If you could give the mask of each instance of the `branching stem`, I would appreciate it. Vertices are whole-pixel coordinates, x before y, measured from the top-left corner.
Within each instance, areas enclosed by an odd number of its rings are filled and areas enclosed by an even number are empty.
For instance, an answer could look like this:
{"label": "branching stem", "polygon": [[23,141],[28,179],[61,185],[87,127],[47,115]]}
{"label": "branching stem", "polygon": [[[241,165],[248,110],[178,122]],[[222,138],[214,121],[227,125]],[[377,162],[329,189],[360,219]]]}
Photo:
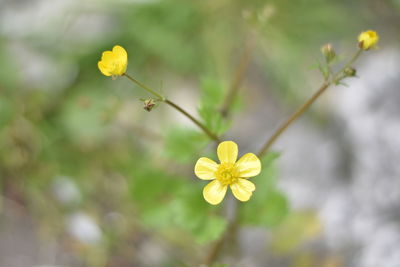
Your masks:
{"label": "branching stem", "polygon": [[286,131],[289,126],[301,116],[304,112],[308,110],[311,105],[332,85],[337,84],[343,78],[342,75],[344,70],[352,65],[358,58],[361,54],[363,50],[359,49],[355,55],[329,80],[324,82],[320,87],[316,93],[315,93],[282,124],[273,134],[266,142],[258,154],[259,157],[263,157],[269,150],[270,148],[281,135],[282,133]]}
{"label": "branching stem", "polygon": [[215,134],[203,124],[178,105],[175,103],[167,99],[163,96],[154,90],[142,83],[126,73],[123,75],[128,78],[131,81],[147,91],[151,94],[158,98],[156,100],[164,102],[178,111],[189,119],[200,128],[201,128],[208,137],[213,140],[217,142],[220,142],[219,137]]}
{"label": "branching stem", "polygon": [[[361,48],[339,71],[328,80],[323,82],[319,89],[298,109],[281,125],[267,141],[258,154],[259,158],[263,156],[267,153],[269,149],[274,143],[288,127],[302,115],[331,85],[337,84],[340,80],[344,78],[342,75],[344,70],[352,65],[358,58],[362,52]],[[207,266],[211,266],[218,258],[222,250],[224,244],[230,237],[235,235],[238,229],[238,219],[240,210],[236,202],[234,209],[235,214],[234,218],[230,221],[224,233],[214,244],[211,248],[204,261]]]}

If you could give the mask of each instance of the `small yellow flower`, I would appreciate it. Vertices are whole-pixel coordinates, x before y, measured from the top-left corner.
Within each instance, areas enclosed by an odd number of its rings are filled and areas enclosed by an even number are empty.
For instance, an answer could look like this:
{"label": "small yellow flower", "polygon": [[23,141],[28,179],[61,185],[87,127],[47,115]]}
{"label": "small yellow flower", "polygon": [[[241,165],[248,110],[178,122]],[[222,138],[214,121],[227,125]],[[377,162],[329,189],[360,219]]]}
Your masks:
{"label": "small yellow flower", "polygon": [[101,72],[106,76],[112,76],[114,77],[123,75],[126,71],[128,62],[128,58],[126,50],[122,47],[118,45],[117,45],[113,47],[112,51],[106,51],[102,53],[102,56],[101,61],[98,62],[98,67]]}
{"label": "small yellow flower", "polygon": [[214,180],[204,187],[203,191],[203,195],[206,201],[213,205],[219,204],[223,199],[229,185],[234,195],[239,201],[248,201],[252,195],[252,193],[255,189],[255,185],[246,179],[259,175],[261,168],[261,163],[257,156],[251,152],[244,155],[237,161],[238,151],[238,147],[236,143],[232,141],[224,141],[218,145],[217,152],[218,157],[221,163],[219,164],[208,158],[203,157],[198,160],[195,166],[194,171],[197,177],[203,180]]}
{"label": "small yellow flower", "polygon": [[379,37],[378,35],[375,31],[369,30],[364,32],[363,32],[358,36],[359,46],[360,48],[364,50],[368,50],[372,48],[376,48],[377,42],[379,41]]}

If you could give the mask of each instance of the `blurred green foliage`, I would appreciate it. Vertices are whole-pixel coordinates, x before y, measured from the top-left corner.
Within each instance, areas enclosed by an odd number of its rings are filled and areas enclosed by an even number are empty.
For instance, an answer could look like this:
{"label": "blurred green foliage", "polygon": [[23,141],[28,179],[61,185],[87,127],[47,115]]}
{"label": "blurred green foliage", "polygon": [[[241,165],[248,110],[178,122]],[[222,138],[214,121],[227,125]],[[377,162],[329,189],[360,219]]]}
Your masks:
{"label": "blurred green foliage", "polygon": [[202,84],[202,88],[200,104],[198,111],[199,114],[203,120],[205,125],[213,132],[219,135],[223,134],[228,130],[229,126],[229,122],[222,117],[220,110],[223,104],[225,94],[224,93],[225,91],[223,86],[218,83],[218,81],[211,79],[203,79]]}
{"label": "blurred green foliage", "polygon": [[[111,80],[101,75],[96,66],[102,52],[117,44],[124,46],[129,54],[128,72],[156,89],[164,79],[163,94],[178,96],[182,94],[170,86],[181,83],[190,96],[200,95],[197,105],[198,117],[214,132],[223,136],[230,128],[232,121],[224,119],[219,112],[233,77],[239,56],[248,41],[254,38],[256,43],[250,67],[256,75],[252,83],[264,85],[257,88],[269,88],[282,99],[296,101],[306,93],[309,70],[322,44],[332,41],[342,50],[350,49],[359,31],[376,25],[378,29],[393,25],[385,20],[398,16],[391,10],[398,10],[399,1],[345,1],[219,0],[190,1],[180,0],[159,1],[93,1],[92,5],[78,6],[65,10],[51,11],[56,14],[39,28],[30,29],[27,23],[25,33],[2,31],[0,37],[0,162],[1,211],[6,206],[4,199],[17,203],[25,213],[35,221],[43,238],[63,245],[79,266],[128,266],[132,261],[139,264],[147,261],[140,258],[142,240],[161,238],[175,251],[162,260],[161,266],[172,266],[179,260],[198,261],[198,251],[220,237],[227,225],[222,205],[215,207],[207,204],[202,197],[203,182],[194,177],[193,168],[198,157],[214,153],[213,145],[199,129],[179,125],[162,106],[149,113],[143,111],[139,98],[147,95],[124,79]],[[291,214],[288,201],[277,185],[276,154],[270,153],[263,160],[263,172],[252,180],[258,186],[251,200],[241,204],[240,222],[245,225],[275,229],[277,251],[287,251],[304,237],[300,230],[315,224],[315,220]],[[98,225],[102,234],[98,242],[89,244],[68,232],[69,217],[77,212],[88,213]],[[236,114],[246,109],[250,92],[240,94],[233,107]],[[95,14],[92,24],[77,23]],[[60,198],[60,190],[65,193],[67,187],[75,193]],[[264,113],[251,119],[262,121]]]}
{"label": "blurred green foliage", "polygon": [[169,131],[165,139],[165,145],[164,150],[167,157],[182,163],[193,163],[193,162],[199,154],[209,142],[208,137],[201,133],[195,130],[180,128],[174,128]]}
{"label": "blurred green foliage", "polygon": [[278,253],[282,254],[289,253],[296,249],[303,244],[314,240],[321,233],[322,229],[321,223],[316,214],[312,211],[304,211],[300,212],[295,212],[291,214],[286,219],[276,230],[274,234],[271,248]]}

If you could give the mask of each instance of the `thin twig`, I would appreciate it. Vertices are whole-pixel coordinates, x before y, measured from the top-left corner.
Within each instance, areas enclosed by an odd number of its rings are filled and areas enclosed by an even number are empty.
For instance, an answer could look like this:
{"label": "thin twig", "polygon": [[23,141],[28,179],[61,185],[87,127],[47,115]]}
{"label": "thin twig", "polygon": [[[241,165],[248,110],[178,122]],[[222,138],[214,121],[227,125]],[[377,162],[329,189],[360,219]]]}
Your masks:
{"label": "thin twig", "polygon": [[225,231],[218,240],[214,243],[209,252],[206,256],[204,263],[206,266],[211,266],[218,258],[218,257],[222,250],[226,241],[230,239],[230,238],[234,238],[237,232],[239,223],[239,206],[237,201],[233,197],[233,215],[226,228]]}
{"label": "thin twig", "polygon": [[146,90],[150,93],[157,97],[159,99],[157,100],[164,101],[165,99],[165,98],[157,92],[144,84],[134,78],[126,73],[125,73],[122,75],[126,77],[130,80],[141,87],[142,88]]}
{"label": "thin twig", "polygon": [[331,84],[330,82],[326,82],[322,84],[322,85],[316,93],[294,113],[289,118],[289,119],[284,122],[267,141],[258,154],[258,157],[263,157],[265,154],[280,135],[296,120],[312,105],[315,101]]}
{"label": "thin twig", "polygon": [[222,116],[225,118],[228,118],[230,114],[232,104],[241,86],[245,76],[246,71],[249,65],[254,45],[254,41],[252,40],[247,43],[247,44],[245,49],[241,57],[238,65],[236,69],[235,74],[228,91],[220,111]]}
{"label": "thin twig", "polygon": [[274,133],[266,142],[258,154],[259,157],[263,157],[267,153],[270,148],[286,129],[304,113],[322,94],[327,89],[332,85],[337,83],[343,78],[342,75],[344,70],[352,65],[357,59],[361,55],[362,51],[360,48],[355,55],[333,76],[331,80],[324,82],[320,87],[317,92],[312,95],[305,103],[290,116],[289,119],[284,122]]}

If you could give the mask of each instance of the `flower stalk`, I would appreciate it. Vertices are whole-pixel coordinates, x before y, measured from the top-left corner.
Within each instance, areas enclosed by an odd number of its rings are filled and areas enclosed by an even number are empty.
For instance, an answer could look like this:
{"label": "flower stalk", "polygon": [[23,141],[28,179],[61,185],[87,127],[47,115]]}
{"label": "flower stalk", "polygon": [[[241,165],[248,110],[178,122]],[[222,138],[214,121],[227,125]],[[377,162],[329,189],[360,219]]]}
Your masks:
{"label": "flower stalk", "polygon": [[[217,259],[223,248],[225,243],[230,237],[235,236],[235,234],[238,229],[238,217],[236,216],[228,225],[226,230],[220,239],[217,240],[212,247],[209,252],[206,256],[204,263],[206,266],[212,266],[212,265]],[[239,209],[235,208],[236,212]]]}
{"label": "flower stalk", "polygon": [[139,86],[147,91],[151,94],[152,94],[159,99],[156,99],[160,101],[165,101],[165,97],[160,94],[154,90],[142,83],[133,77],[126,73],[122,74],[130,80]]}
{"label": "flower stalk", "polygon": [[217,142],[220,142],[220,140],[218,136],[212,132],[203,124],[198,120],[196,119],[186,111],[179,106],[173,102],[167,99],[164,99],[164,102],[172,107],[181,113],[188,118],[195,124],[200,128],[207,134],[209,138]]}
{"label": "flower stalk", "polygon": [[128,78],[128,79],[139,86],[144,89],[148,92],[156,97],[158,101],[160,101],[164,102],[178,111],[189,119],[201,129],[202,129],[205,134],[211,139],[217,142],[220,142],[219,137],[210,130],[203,124],[178,105],[170,100],[166,98],[154,90],[139,81],[133,77],[126,73],[122,75]]}
{"label": "flower stalk", "polygon": [[272,135],[266,142],[258,154],[258,157],[262,157],[268,152],[270,148],[281,135],[287,130],[290,125],[294,122],[306,111],[307,111],[314,102],[332,85],[338,85],[341,80],[349,76],[346,71],[359,57],[363,51],[363,49],[359,49],[351,59],[335,74],[331,75],[330,79],[325,80],[318,90],[302,105],[275,131]]}
{"label": "flower stalk", "polygon": [[229,88],[220,111],[221,115],[225,118],[229,117],[232,105],[238,92],[239,91],[245,77],[246,71],[247,70],[251,60],[252,53],[254,46],[254,41],[250,40],[247,44],[245,49],[242,55],[235,71],[234,77]]}

